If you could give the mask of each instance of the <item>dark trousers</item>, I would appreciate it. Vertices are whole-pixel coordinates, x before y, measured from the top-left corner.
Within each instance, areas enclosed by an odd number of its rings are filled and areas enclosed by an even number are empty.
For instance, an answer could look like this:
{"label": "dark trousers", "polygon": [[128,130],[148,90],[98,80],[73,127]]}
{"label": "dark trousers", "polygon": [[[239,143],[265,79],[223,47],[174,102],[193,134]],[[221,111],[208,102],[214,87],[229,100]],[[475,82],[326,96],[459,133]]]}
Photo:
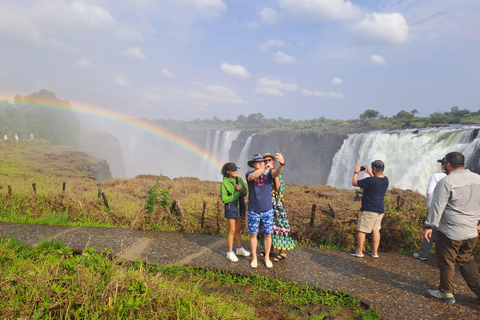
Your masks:
{"label": "dark trousers", "polygon": [[448,293],[453,293],[454,289],[455,269],[455,264],[458,263],[460,271],[468,286],[476,295],[480,296],[480,274],[473,256],[473,251],[478,237],[470,239],[458,241],[452,240],[442,233],[443,232],[437,231],[436,248],[436,254],[438,267],[440,271],[440,281],[439,290]]}

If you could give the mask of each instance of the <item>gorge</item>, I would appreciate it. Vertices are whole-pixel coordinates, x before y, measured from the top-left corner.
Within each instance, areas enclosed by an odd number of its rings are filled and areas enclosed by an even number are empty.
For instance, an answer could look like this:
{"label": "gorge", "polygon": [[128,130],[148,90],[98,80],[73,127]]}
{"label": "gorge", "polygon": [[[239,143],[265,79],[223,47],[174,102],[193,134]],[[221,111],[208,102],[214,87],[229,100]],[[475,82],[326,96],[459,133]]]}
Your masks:
{"label": "gorge", "polygon": [[[320,184],[351,189],[351,181],[354,164],[363,165],[377,159],[383,160],[386,166],[385,173],[390,178],[390,187],[415,190],[423,193],[431,175],[440,169],[436,159],[441,159],[447,153],[453,151],[462,152],[466,158],[466,167],[475,172],[480,173],[480,143],[479,126],[452,126],[448,127],[397,130],[381,130],[359,133],[344,134],[324,132],[315,129],[223,130],[190,130],[180,127],[173,130],[176,135],[188,140],[191,144],[201,148],[222,162],[234,162],[240,167],[239,174],[242,178],[249,169],[246,163],[254,153],[261,153],[279,151],[285,156],[286,162],[284,176],[286,183],[292,183],[316,185]],[[162,174],[170,177],[191,176],[202,180],[221,181],[220,168],[172,142],[133,128],[121,127],[111,133],[118,138],[121,154],[114,152],[104,155],[111,167],[113,176],[124,177],[132,177],[142,174]],[[125,166],[124,172],[113,169]]]}

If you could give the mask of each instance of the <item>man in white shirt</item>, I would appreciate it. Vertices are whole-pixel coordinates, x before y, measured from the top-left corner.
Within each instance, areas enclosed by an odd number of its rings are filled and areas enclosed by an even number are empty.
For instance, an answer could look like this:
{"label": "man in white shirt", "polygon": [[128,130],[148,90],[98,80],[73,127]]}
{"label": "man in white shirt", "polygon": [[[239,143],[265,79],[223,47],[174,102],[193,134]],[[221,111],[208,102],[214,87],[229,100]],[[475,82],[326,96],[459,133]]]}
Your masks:
{"label": "man in white shirt", "polygon": [[[426,197],[426,204],[429,210],[431,205],[435,188],[438,182],[446,176],[445,169],[445,158],[437,160],[441,165],[442,172],[433,174],[430,178],[427,188]],[[430,242],[423,238],[421,250],[413,254],[414,257],[422,261],[426,261],[429,254],[433,245],[435,237],[437,231],[436,228],[432,228],[432,234]]]}

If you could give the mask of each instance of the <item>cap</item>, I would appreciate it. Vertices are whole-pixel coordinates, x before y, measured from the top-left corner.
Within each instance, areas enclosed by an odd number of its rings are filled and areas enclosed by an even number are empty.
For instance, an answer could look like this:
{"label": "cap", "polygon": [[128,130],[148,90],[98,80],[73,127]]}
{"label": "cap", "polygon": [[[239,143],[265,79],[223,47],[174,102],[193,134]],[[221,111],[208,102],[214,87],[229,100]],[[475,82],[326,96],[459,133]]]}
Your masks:
{"label": "cap", "polygon": [[437,160],[437,162],[441,163],[445,163],[445,157],[442,159]]}
{"label": "cap", "polygon": [[234,164],[235,163],[230,163],[226,168],[227,171],[238,171],[236,170],[241,169]]}

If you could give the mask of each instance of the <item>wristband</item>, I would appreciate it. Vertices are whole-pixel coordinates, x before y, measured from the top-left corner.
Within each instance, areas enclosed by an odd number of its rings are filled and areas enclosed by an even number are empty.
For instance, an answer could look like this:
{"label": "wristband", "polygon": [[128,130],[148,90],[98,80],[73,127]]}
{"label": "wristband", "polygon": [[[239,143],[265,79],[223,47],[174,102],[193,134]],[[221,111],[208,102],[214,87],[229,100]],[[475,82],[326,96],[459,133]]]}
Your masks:
{"label": "wristband", "polygon": [[354,174],[359,174],[359,172],[355,171],[354,170]]}
{"label": "wristband", "polygon": [[283,163],[281,163],[279,162],[280,165],[285,166],[285,162]]}

